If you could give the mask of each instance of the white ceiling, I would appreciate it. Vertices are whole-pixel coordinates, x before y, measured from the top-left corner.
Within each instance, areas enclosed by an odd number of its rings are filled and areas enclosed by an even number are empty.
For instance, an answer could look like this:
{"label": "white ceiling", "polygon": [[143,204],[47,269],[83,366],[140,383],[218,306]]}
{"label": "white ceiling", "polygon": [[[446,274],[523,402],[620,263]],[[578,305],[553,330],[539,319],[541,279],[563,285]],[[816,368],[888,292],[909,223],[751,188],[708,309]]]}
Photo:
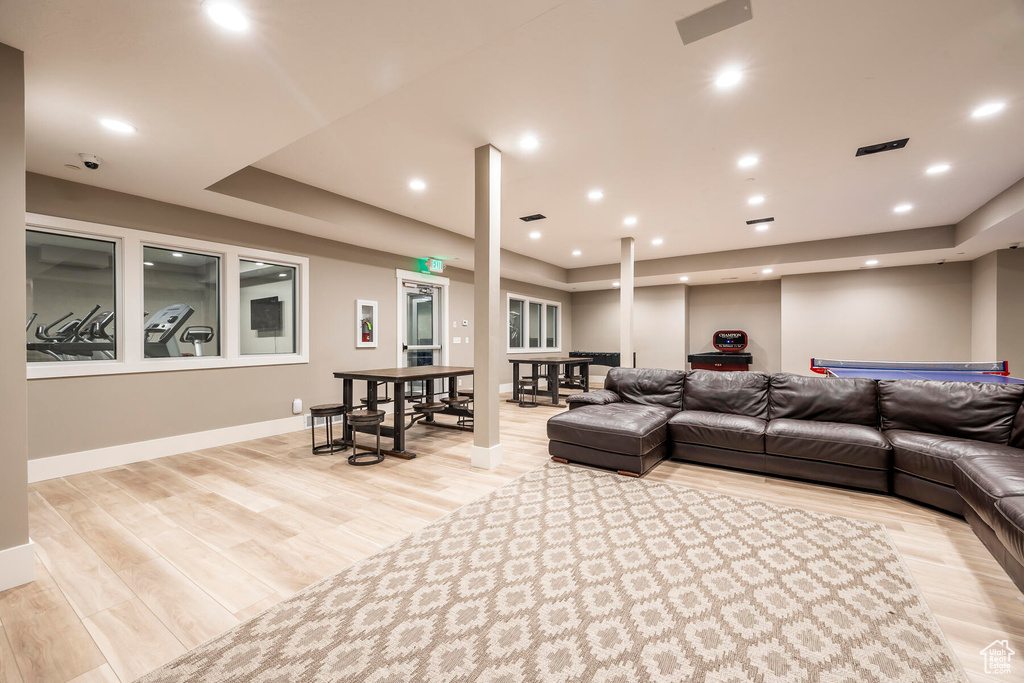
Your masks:
{"label": "white ceiling", "polygon": [[[423,248],[351,225],[337,225],[204,190],[248,164],[465,235],[472,234],[473,148],[489,142],[504,150],[503,247],[567,268],[615,262],[621,235],[636,235],[639,260],[955,223],[1024,175],[1024,7],[1020,0],[862,0],[855,2],[754,0],[754,20],[688,46],[682,45],[673,22],[710,4],[710,0],[458,2],[353,3],[324,0],[245,0],[255,26],[247,35],[228,34],[207,22],[196,0],[175,2],[0,0],[0,41],[27,51],[28,170],[369,246],[422,256]],[[910,136],[907,149],[854,159],[857,146]],[[140,128],[136,136],[119,137],[98,127],[98,116],[122,117]],[[745,79],[729,92],[715,89],[713,77],[729,64],[744,67]],[[1006,111],[987,120],[970,119],[974,106],[993,99],[1007,101]],[[80,151],[105,158],[100,171],[68,171]],[[542,146],[531,155],[520,152],[515,142],[526,131],[538,135]],[[753,232],[743,221],[771,214],[778,222],[766,233]],[[759,153],[762,163],[747,172],[735,167],[739,155]],[[941,160],[954,165],[945,176],[925,176],[924,167]],[[539,211],[549,219],[525,225],[516,217]],[[422,195],[407,190],[412,176],[429,183]],[[894,215],[891,207],[906,200],[916,205],[909,214]],[[606,192],[600,203],[588,202],[585,192],[597,186]],[[936,254],[925,252],[900,259],[926,263]],[[751,209],[745,199],[756,192],[768,200]],[[632,230],[621,224],[629,213],[640,219]],[[526,237],[533,228],[543,231],[540,241]]]}

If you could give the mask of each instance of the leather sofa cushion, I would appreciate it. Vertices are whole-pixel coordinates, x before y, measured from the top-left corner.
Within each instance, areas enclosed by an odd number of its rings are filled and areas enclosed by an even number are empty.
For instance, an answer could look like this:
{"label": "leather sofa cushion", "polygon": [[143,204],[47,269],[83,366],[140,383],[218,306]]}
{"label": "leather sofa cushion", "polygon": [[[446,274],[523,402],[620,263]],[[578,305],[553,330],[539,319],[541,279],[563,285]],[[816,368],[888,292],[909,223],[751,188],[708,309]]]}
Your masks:
{"label": "leather sofa cushion", "polygon": [[996,503],[996,522],[993,526],[996,535],[1010,554],[1020,563],[1024,563],[1024,496],[1014,496],[999,499]]}
{"label": "leather sofa cushion", "polygon": [[1008,443],[1014,419],[1024,397],[1024,385],[1007,385],[991,383],[947,382],[924,380],[883,380],[878,382],[879,402],[883,430],[907,430],[1004,444]]}
{"label": "leather sofa cushion", "polygon": [[877,428],[879,421],[877,403],[877,388],[875,380],[855,378],[840,378],[808,377],[786,373],[777,373],[770,376],[769,393],[769,420],[790,419],[854,424]]}
{"label": "leather sofa cushion", "polygon": [[901,430],[889,430],[882,432],[892,445],[894,454],[893,465],[894,469],[949,486],[954,486],[953,469],[955,461],[964,456],[979,455],[993,455],[1014,456],[1020,453],[1019,449],[992,443],[926,433]]}
{"label": "leather sofa cushion", "polygon": [[610,452],[639,456],[647,453],[665,442],[667,437],[666,423],[676,410],[662,406],[650,406],[632,403],[616,403],[608,405],[591,405],[557,414],[547,421],[547,434],[549,439]]}
{"label": "leather sofa cushion", "polygon": [[1016,413],[1009,444],[1014,447],[1024,449],[1024,402]]}
{"label": "leather sofa cushion", "polygon": [[693,410],[687,410],[673,415],[668,424],[669,436],[673,441],[755,453],[764,453],[764,436],[767,422],[760,418],[724,413]]}
{"label": "leather sofa cushion", "polygon": [[831,462],[844,465],[875,469],[888,470],[892,460],[892,450],[886,438],[875,428],[856,424],[807,420],[773,419],[767,425],[765,440],[766,453],[810,460]]}
{"label": "leather sofa cushion", "polygon": [[570,409],[578,408],[587,405],[605,405],[622,401],[617,393],[605,389],[601,389],[583,393],[570,395],[565,399]]}
{"label": "leather sofa cushion", "polygon": [[766,420],[768,416],[768,376],[760,372],[719,372],[704,370],[696,370],[688,373],[683,394],[683,408],[687,411],[701,411],[739,415]]}
{"label": "leather sofa cushion", "polygon": [[956,490],[968,505],[990,526],[995,526],[995,504],[998,499],[1009,496],[1024,496],[1024,451],[1020,451],[1019,457],[1004,454],[992,455],[965,456],[958,459],[954,466],[953,477]]}
{"label": "leather sofa cushion", "polygon": [[667,406],[677,410],[681,409],[684,380],[687,374],[681,371],[658,369],[638,369],[617,367],[609,370],[605,379],[604,388],[616,392],[624,402],[641,404]]}

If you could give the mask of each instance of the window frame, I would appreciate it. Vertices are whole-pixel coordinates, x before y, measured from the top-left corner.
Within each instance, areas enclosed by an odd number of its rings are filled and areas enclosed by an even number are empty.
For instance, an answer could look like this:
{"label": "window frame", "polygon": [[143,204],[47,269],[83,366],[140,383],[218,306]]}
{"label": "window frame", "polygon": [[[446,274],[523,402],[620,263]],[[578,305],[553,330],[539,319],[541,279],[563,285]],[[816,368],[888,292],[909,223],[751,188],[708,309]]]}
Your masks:
{"label": "window frame", "polygon": [[[562,318],[563,302],[508,292],[506,293],[505,324],[506,352],[510,354],[522,354],[552,352],[562,352]],[[524,302],[524,312],[522,324],[522,331],[523,347],[512,347],[509,343],[509,318],[512,300]],[[529,347],[530,335],[530,318],[529,314],[530,304],[541,304],[541,312],[540,347]],[[556,320],[556,346],[547,346],[547,313],[548,307],[555,307],[557,311]]]}
{"label": "window frame", "polygon": [[[96,223],[29,213],[26,217],[25,229],[115,242],[115,304],[116,360],[26,362],[28,380],[67,377],[300,364],[309,363],[309,258],[299,256]],[[145,246],[205,254],[220,257],[219,320],[221,337],[220,356],[145,359],[142,329],[144,324],[143,251]],[[240,354],[240,260],[263,261],[296,268],[297,278],[295,311],[296,354]],[[138,330],[139,334],[126,334],[126,330]]]}

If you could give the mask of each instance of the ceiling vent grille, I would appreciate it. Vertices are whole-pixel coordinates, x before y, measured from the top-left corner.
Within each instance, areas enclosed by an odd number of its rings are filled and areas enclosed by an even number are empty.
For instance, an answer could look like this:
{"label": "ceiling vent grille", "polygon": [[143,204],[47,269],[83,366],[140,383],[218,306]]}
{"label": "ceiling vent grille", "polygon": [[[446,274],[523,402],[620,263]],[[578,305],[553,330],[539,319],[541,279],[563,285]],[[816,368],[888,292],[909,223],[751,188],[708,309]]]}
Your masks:
{"label": "ceiling vent grille", "polygon": [[520,220],[527,222],[531,222],[544,219],[547,217],[542,214],[539,213],[530,215],[520,217]]}
{"label": "ceiling vent grille", "polygon": [[774,217],[768,217],[764,218],[745,221],[747,225],[752,225],[766,223],[774,222]]}
{"label": "ceiling vent grille", "polygon": [[909,137],[897,140],[865,146],[858,148],[855,155],[857,157],[875,154],[882,152],[905,148],[909,141]]}
{"label": "ceiling vent grille", "polygon": [[701,11],[677,21],[676,26],[683,43],[687,45],[725,30],[752,19],[752,13],[751,0],[725,0]]}

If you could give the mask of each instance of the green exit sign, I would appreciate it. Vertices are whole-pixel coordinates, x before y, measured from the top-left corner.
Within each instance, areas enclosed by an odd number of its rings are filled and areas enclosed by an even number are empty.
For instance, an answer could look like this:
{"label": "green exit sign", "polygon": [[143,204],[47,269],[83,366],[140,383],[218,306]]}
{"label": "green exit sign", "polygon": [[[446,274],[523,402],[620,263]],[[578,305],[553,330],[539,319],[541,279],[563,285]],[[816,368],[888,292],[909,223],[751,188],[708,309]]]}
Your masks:
{"label": "green exit sign", "polygon": [[441,259],[433,258],[427,258],[424,265],[427,272],[434,273],[442,273],[444,270],[444,263]]}

